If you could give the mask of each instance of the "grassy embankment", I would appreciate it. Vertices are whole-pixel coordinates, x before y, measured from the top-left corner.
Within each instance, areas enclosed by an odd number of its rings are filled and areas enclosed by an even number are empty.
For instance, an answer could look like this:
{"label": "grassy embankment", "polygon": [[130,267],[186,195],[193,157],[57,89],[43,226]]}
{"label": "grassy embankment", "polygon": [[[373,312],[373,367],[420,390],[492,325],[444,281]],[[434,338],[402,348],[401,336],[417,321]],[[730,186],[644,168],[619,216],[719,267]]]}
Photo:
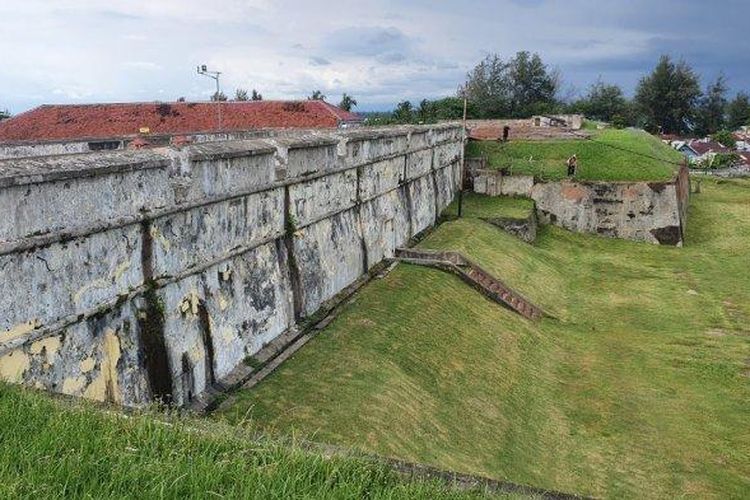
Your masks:
{"label": "grassy embankment", "polygon": [[343,444],[378,453],[537,486],[594,495],[660,498],[687,495],[718,498],[743,497],[750,489],[750,435],[747,424],[750,407],[750,181],[720,182],[705,180],[702,193],[691,200],[686,247],[681,249],[573,234],[551,226],[543,229],[535,246],[527,245],[480,221],[471,218],[445,223],[422,244],[427,248],[460,250],[559,318],[532,323],[482,297],[454,276],[430,269],[400,265],[390,275],[367,286],[320,335],[253,391],[242,393],[222,415],[231,422],[283,433],[294,431],[319,441]]}
{"label": "grassy embankment", "polygon": [[592,134],[591,140],[579,139],[568,139],[540,141],[512,141],[505,143],[490,141],[477,142],[473,141],[467,145],[466,157],[488,156],[491,168],[510,168],[513,174],[531,174],[547,180],[559,180],[566,176],[566,160],[575,153],[578,157],[578,180],[632,181],[654,181],[670,179],[678,167],[672,163],[683,161],[682,155],[646,132],[628,129],[622,130],[606,129],[602,130],[587,130],[586,133]]}
{"label": "grassy embankment", "polygon": [[0,498],[285,498],[405,498],[478,498],[480,494],[449,491],[435,483],[407,482],[384,465],[358,458],[327,458],[289,443],[274,441],[204,420],[170,417],[155,413],[127,416],[116,413],[107,413],[90,405],[56,400],[42,394],[0,384]]}

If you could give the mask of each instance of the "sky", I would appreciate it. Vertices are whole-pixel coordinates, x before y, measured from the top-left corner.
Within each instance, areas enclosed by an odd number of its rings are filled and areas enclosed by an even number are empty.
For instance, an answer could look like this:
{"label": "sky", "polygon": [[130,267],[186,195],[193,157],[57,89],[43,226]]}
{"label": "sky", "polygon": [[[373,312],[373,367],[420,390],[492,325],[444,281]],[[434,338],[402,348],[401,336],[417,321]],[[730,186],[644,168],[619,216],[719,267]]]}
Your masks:
{"label": "sky", "polygon": [[491,52],[508,58],[521,49],[539,53],[545,62],[562,73],[565,97],[578,95],[597,79],[620,85],[631,95],[640,77],[654,67],[660,53],[687,60],[703,78],[703,85],[723,71],[733,92],[750,89],[750,1],[746,0],[459,0],[353,0],[343,1],[247,0],[0,0],[0,65],[0,108],[18,113],[44,103],[66,103],[195,100],[207,100],[214,90],[214,82],[196,73],[199,63],[221,72],[222,90],[231,96],[236,88],[258,89],[266,99],[303,99],[319,88],[335,104],[344,91],[357,98],[359,111],[391,109],[396,102],[454,95],[470,69]]}

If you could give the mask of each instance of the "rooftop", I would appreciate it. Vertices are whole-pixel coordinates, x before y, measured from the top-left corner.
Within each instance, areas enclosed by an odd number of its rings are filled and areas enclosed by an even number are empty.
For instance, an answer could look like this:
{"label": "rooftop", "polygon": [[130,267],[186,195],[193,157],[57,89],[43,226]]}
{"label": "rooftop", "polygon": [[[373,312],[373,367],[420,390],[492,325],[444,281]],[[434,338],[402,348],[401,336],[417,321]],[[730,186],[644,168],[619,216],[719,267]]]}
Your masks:
{"label": "rooftop", "polygon": [[688,142],[687,145],[689,147],[697,154],[701,156],[708,153],[728,153],[732,151],[721,144],[717,142],[712,140],[701,139],[699,140],[693,140]]}
{"label": "rooftop", "polygon": [[267,128],[335,128],[344,123],[361,122],[361,117],[320,100],[302,101],[255,101],[144,103],[125,103],[70,105],[43,105],[0,123],[0,142],[97,139],[127,137],[152,134],[182,134]]}

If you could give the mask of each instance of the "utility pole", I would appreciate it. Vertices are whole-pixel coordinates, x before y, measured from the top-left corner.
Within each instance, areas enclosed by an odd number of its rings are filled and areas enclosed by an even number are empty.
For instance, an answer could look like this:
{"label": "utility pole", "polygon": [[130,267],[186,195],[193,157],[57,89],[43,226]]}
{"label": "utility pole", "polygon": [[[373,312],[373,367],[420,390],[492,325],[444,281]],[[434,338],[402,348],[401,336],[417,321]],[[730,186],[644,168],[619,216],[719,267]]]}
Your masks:
{"label": "utility pole", "polygon": [[218,127],[219,131],[223,129],[222,120],[222,103],[218,98],[220,95],[220,78],[221,72],[217,71],[209,71],[206,64],[197,66],[197,73],[204,76],[211,78],[215,80],[216,88],[216,92],[215,94],[217,106],[218,123]]}
{"label": "utility pole", "polygon": [[462,212],[463,192],[464,186],[465,164],[466,133],[467,111],[467,99],[465,96],[464,100],[463,115],[462,140],[461,163],[460,182],[458,196],[458,218],[462,218]]}

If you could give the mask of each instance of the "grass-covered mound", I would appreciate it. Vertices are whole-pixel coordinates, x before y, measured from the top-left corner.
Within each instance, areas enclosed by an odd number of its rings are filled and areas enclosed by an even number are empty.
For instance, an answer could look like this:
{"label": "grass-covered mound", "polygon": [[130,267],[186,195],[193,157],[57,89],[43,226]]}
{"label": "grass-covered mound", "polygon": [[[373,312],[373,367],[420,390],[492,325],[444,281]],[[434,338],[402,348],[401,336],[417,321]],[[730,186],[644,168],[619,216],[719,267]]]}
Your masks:
{"label": "grass-covered mound", "polygon": [[487,156],[492,168],[510,168],[513,174],[532,174],[547,180],[558,180],[566,177],[566,160],[575,153],[578,157],[578,178],[584,180],[629,181],[649,181],[668,180],[673,176],[683,158],[681,154],[663,143],[657,138],[643,131],[631,129],[606,129],[585,132],[591,135],[591,140],[575,139],[512,141],[505,143],[493,141],[470,142],[467,147],[466,157]]}
{"label": "grass-covered mound", "polygon": [[406,482],[385,466],[354,458],[327,458],[293,446],[255,437],[209,422],[152,414],[126,416],[116,413],[106,413],[85,403],[64,403],[40,394],[0,384],[0,498],[280,498],[405,498],[475,498],[480,495],[450,491],[431,483]]}
{"label": "grass-covered mound", "polygon": [[574,234],[550,226],[532,247],[477,219],[468,218],[444,224],[423,243],[425,247],[460,250],[559,318],[532,323],[484,298],[453,276],[429,269],[400,265],[387,278],[370,283],[329,327],[253,391],[243,393],[222,415],[228,419],[286,433],[294,430],[319,441],[340,443],[379,453],[553,489],[597,495],[660,498],[685,495],[722,498],[743,497],[750,488],[750,434],[746,430],[750,408],[750,181],[703,182],[703,193],[691,199],[686,247],[681,249]]}

